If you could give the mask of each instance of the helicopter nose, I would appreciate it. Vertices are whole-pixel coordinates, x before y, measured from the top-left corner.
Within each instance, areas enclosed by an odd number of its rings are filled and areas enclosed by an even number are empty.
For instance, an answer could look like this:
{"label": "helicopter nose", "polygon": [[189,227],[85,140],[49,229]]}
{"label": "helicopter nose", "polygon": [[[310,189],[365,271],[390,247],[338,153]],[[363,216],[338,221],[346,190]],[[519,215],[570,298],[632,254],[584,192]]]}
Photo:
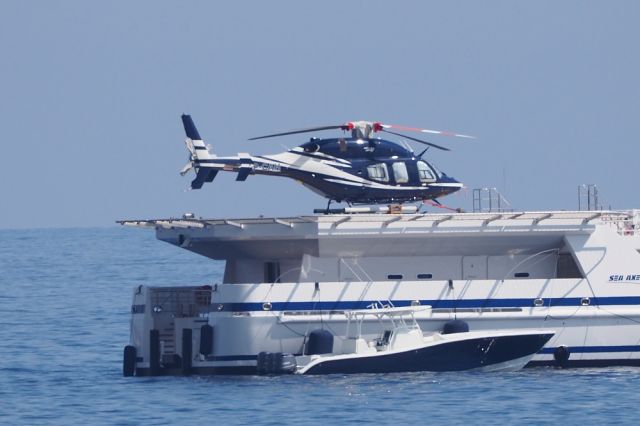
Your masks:
{"label": "helicopter nose", "polygon": [[455,192],[459,190],[463,187],[463,183],[443,173],[438,182],[442,188],[445,193],[449,194]]}

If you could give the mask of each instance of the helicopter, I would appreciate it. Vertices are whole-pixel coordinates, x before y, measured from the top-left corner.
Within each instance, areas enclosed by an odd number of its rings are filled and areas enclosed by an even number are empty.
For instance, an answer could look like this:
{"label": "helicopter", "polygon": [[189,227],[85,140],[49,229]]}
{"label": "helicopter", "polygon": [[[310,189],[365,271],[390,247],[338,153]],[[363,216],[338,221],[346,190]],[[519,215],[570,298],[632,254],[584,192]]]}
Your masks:
{"label": "helicopter", "polygon": [[[467,138],[475,137],[456,133],[386,124],[368,121],[352,121],[341,124],[300,129],[250,138],[254,140],[329,130],[350,131],[350,137],[319,138],[313,137],[307,142],[280,154],[256,156],[244,152],[232,157],[219,157],[212,153],[201,137],[190,115],[183,114],[181,118],[187,138],[185,143],[189,153],[188,162],[180,172],[183,176],[193,169],[196,175],[191,184],[191,189],[200,189],[206,182],[212,182],[220,171],[237,172],[236,181],[245,181],[249,175],[257,174],[287,177],[297,180],[310,189],[328,199],[327,210],[332,201],[354,204],[399,204],[410,202],[430,200],[440,205],[438,198],[460,190],[464,184],[440,171],[422,158],[429,148],[450,151],[447,147],[395,132],[400,130]],[[385,133],[423,144],[427,147],[417,155],[405,141],[399,143],[376,137],[374,133]]]}

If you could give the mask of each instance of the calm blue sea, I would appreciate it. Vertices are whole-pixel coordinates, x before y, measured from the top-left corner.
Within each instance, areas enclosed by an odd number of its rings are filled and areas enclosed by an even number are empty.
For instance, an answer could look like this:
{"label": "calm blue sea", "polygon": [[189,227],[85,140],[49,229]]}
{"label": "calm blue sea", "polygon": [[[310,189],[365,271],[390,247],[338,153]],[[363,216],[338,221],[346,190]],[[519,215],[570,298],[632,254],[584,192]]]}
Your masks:
{"label": "calm blue sea", "polygon": [[122,348],[128,342],[131,289],[140,284],[167,285],[217,282],[222,275],[222,264],[210,261],[156,240],[152,231],[116,227],[103,229],[58,229],[0,230],[0,424],[194,424],[329,424],[367,422],[386,424],[417,422],[421,424],[520,423],[590,424],[609,423],[637,424],[640,404],[640,369],[622,368],[580,370],[529,369],[516,373],[439,373],[319,377],[199,377],[122,378]]}

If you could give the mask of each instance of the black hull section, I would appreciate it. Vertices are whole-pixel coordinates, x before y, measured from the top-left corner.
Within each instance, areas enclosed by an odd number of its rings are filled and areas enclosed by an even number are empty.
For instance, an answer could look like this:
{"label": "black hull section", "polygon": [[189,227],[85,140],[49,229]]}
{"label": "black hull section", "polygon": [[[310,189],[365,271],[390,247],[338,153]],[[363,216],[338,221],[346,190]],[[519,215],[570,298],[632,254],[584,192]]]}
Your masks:
{"label": "black hull section", "polygon": [[548,361],[532,361],[527,364],[526,368],[546,367],[561,368],[595,368],[618,367],[640,367],[640,359],[597,359],[575,360],[570,359],[560,366],[556,361],[552,360]]}
{"label": "black hull section", "polygon": [[459,341],[455,341],[408,351],[364,357],[334,360],[328,360],[310,368],[305,374],[339,374],[382,373],[428,371],[440,372],[447,371],[461,371],[491,366],[531,355],[538,352],[554,334],[540,334],[538,335],[522,335],[479,338]]}
{"label": "black hull section", "polygon": [[[256,375],[256,366],[234,366],[232,367],[191,367],[190,375],[202,376],[215,375]],[[184,375],[183,370],[176,368],[162,368],[154,375],[149,368],[137,368],[134,375],[140,377],[165,376],[180,376]]]}

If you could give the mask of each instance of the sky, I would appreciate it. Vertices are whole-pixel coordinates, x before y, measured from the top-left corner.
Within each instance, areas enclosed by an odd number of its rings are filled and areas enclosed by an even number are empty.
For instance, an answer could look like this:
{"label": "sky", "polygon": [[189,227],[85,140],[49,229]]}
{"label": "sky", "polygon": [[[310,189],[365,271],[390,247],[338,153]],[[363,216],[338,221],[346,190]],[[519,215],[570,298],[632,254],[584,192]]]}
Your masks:
{"label": "sky", "polygon": [[596,183],[604,207],[618,209],[640,208],[640,194],[635,185],[640,155],[640,48],[640,2],[632,1],[332,1],[134,1],[4,1],[0,5],[0,228],[113,226],[117,219],[176,217],[188,211],[204,217],[294,216],[325,206],[326,200],[292,180],[252,175],[244,182],[235,182],[235,174],[222,174],[199,190],[187,191],[191,178],[177,174],[188,160],[180,114],[191,113],[203,138],[219,156],[248,152],[256,155],[276,153],[308,141],[308,134],[247,142],[250,137],[284,130],[363,119],[472,134],[476,141],[437,137],[429,140],[450,147],[452,152],[430,150],[427,159],[469,188],[440,200],[450,206],[472,209],[472,188],[497,187],[515,210],[577,209],[577,185]]}

